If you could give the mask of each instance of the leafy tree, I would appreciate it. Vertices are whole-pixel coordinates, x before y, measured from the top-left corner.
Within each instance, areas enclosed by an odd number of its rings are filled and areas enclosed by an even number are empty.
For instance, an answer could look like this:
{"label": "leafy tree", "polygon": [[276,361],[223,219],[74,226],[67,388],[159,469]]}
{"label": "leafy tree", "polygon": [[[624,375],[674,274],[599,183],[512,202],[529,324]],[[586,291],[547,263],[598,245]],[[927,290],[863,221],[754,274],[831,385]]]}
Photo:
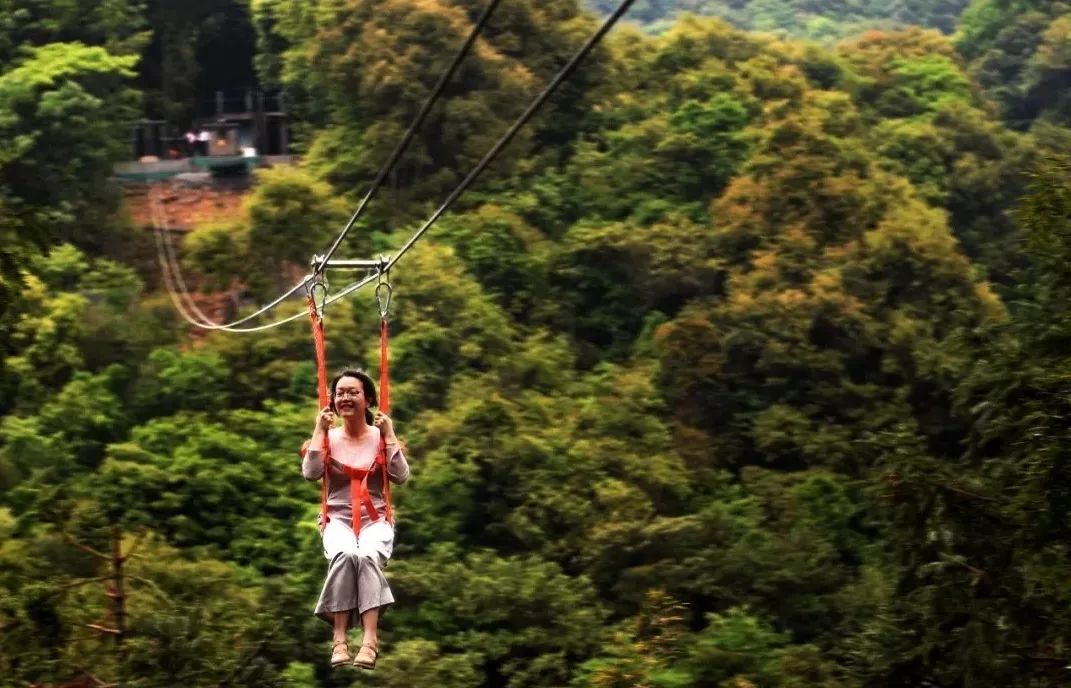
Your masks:
{"label": "leafy tree", "polygon": [[1071,122],[1071,105],[1064,92],[1071,78],[1071,51],[1068,47],[1071,42],[1071,18],[1065,14],[1055,18],[1044,31],[1041,42],[1029,63],[1026,73],[1026,94],[1030,103],[1042,113],[1045,118],[1066,124]]}
{"label": "leafy tree", "polygon": [[[279,16],[278,29],[291,47],[283,53],[282,82],[287,86],[297,74],[284,65],[291,58],[309,66],[299,76],[318,105],[306,108],[325,117],[317,123],[331,126],[317,134],[309,150],[310,165],[333,183],[361,191],[385,158],[472,27],[473,16],[447,2],[417,3],[405,0],[371,3],[318,3],[301,16],[281,5],[267,3],[260,12]],[[518,113],[514,103],[522,102],[535,86],[531,72],[495,50],[490,44],[482,42],[463,65],[444,103],[429,118],[417,140],[399,163],[392,184],[403,189],[419,184],[419,198],[437,197],[457,181],[461,173],[477,161]],[[514,145],[514,150],[524,150],[526,133]],[[388,64],[376,56],[396,55]]]}
{"label": "leafy tree", "polygon": [[255,86],[253,61],[256,39],[247,0],[199,0],[177,3],[166,0],[143,0],[145,16],[152,29],[151,41],[144,48],[138,79],[146,115],[184,126],[192,119],[214,112],[215,90],[231,90]]}
{"label": "leafy tree", "polygon": [[1065,17],[1069,7],[1065,2],[1046,0],[1039,2],[997,2],[990,0],[975,0],[964,10],[957,46],[971,61],[973,70],[979,81],[1000,104],[1004,119],[1013,129],[1026,130],[1038,119],[1052,119],[1064,125],[1068,122],[1066,104],[1062,100],[1061,84],[1066,83],[1068,71],[1058,46],[1067,32]]}
{"label": "leafy tree", "polygon": [[[307,266],[312,254],[335,237],[345,221],[346,209],[327,185],[298,168],[278,167],[257,172],[258,183],[246,202],[245,210],[249,219],[249,229],[245,239],[248,261],[243,270],[247,282],[256,294],[277,293],[293,283],[293,265]],[[360,255],[361,242],[349,241],[345,250],[354,250]]]}
{"label": "leafy tree", "polygon": [[459,218],[446,218],[437,228],[437,235],[449,242],[457,254],[488,293],[512,316],[522,321],[529,320],[535,307],[546,287],[546,254],[550,250],[543,236],[519,217],[496,205],[488,204]]}
{"label": "leafy tree", "polygon": [[[642,0],[636,3],[630,14],[654,32],[666,29],[685,12],[722,17],[745,29],[760,31],[777,31],[810,38],[836,38],[868,28],[919,25],[936,28],[946,33],[953,32],[958,16],[969,0],[907,0],[895,3],[825,0],[794,0],[783,2],[768,0],[654,0]],[[617,4],[609,0],[588,0],[586,4],[602,12],[607,12]]]}
{"label": "leafy tree", "polygon": [[[475,550],[461,556],[455,548],[445,544],[433,548],[425,557],[401,559],[393,565],[397,590],[415,603],[391,612],[399,617],[395,628],[416,638],[423,629],[457,667],[477,662],[485,676],[497,676],[508,686],[547,686],[567,683],[574,657],[590,655],[600,635],[602,613],[586,580],[564,576],[558,567],[535,556],[499,557],[490,552]],[[444,664],[441,659],[431,667]]]}
{"label": "leafy tree", "polygon": [[691,298],[719,292],[722,281],[721,266],[705,226],[686,217],[673,215],[646,227],[621,222],[592,227],[579,222],[573,226],[558,245],[550,259],[550,283],[557,302],[543,309],[542,316],[557,330],[567,332],[574,338],[585,366],[602,355],[619,358],[631,352],[633,342],[647,324],[652,309],[659,314],[675,315]]}
{"label": "leafy tree", "polygon": [[[446,400],[450,380],[454,377],[480,373],[489,363],[513,352],[517,333],[507,317],[471,276],[465,275],[453,249],[425,241],[406,255],[406,269],[394,277],[395,288],[394,315],[391,320],[391,367],[407,372],[399,377],[393,389],[397,390],[395,413],[410,417],[420,410],[442,408]],[[365,360],[378,362],[378,339],[371,336],[377,329],[378,311],[369,305],[358,311],[363,331],[370,335],[363,343]]]}
{"label": "leafy tree", "polygon": [[55,43],[80,43],[102,47],[114,55],[136,55],[145,47],[151,33],[145,21],[143,0],[106,0],[91,3],[74,0],[44,4],[5,0],[0,6],[0,12],[6,19],[0,31],[0,66],[5,68],[16,62],[27,48]]}
{"label": "leafy tree", "polygon": [[[529,99],[562,68],[596,28],[595,19],[574,0],[544,0],[540,2],[515,2],[496,8],[494,18],[480,35],[506,58],[523,64],[534,75]],[[532,138],[537,148],[552,151],[568,146],[581,132],[594,128],[593,105],[602,84],[609,76],[614,66],[605,43],[596,46],[531,121]],[[451,0],[450,4],[463,8],[474,19],[486,4],[481,0]],[[516,103],[516,115],[520,114],[520,103]]]}
{"label": "leafy tree", "polygon": [[53,242],[67,240],[80,246],[101,249],[116,232],[111,217],[118,205],[118,196],[109,174],[119,151],[121,124],[130,118],[133,92],[125,86],[137,58],[113,56],[102,48],[73,43],[55,43],[31,49],[23,60],[0,75],[0,134],[8,143],[0,157],[0,210],[5,218],[1,225],[3,249],[1,267],[4,274],[5,306],[20,283],[19,265]]}
{"label": "leafy tree", "polygon": [[[284,437],[266,437],[263,444],[225,428],[263,424],[269,416],[263,413],[230,414],[216,421],[202,415],[185,414],[156,420],[132,430],[130,443],[112,444],[99,474],[103,483],[90,493],[98,495],[109,519],[126,525],[152,527],[177,546],[207,548],[266,572],[280,572],[297,551],[296,542],[307,532],[292,526],[306,517],[306,507],[315,504],[315,490],[301,479],[295,457],[302,436],[291,431]],[[291,408],[276,409],[273,416],[296,419],[305,415]],[[195,424],[199,433],[189,438],[183,428]]]}
{"label": "leafy tree", "polygon": [[[615,32],[486,177],[392,270],[392,405],[414,472],[397,496],[398,544],[388,574],[400,602],[383,620],[384,655],[372,685],[852,688],[867,686],[1062,686],[1068,662],[1065,430],[1068,175],[1059,164],[1037,178],[1021,212],[1012,214],[1036,154],[1068,143],[1062,123],[1065,25],[1062,2],[974,2],[957,37],[894,25],[931,19],[945,31],[962,2],[636,2],[634,16],[653,23]],[[18,292],[0,318],[0,674],[17,684],[62,684],[84,674],[133,685],[209,684],[339,686],[352,680],[326,667],[328,628],[310,613],[325,568],[315,523],[319,487],[300,478],[296,453],[315,411],[315,372],[307,320],[249,335],[186,331],[152,281],[137,239],[126,234],[113,197],[73,176],[46,145],[41,120],[79,125],[99,144],[96,123],[124,98],[138,38],[135,4],[62,3],[53,23],[36,7],[0,21],[2,59],[0,125],[12,133],[11,174],[43,170],[57,192],[19,175],[3,193],[7,284]],[[261,78],[291,96],[309,167],[258,172],[243,218],[197,229],[185,245],[184,262],[205,276],[200,288],[262,297],[294,282],[348,214],[339,198],[361,192],[484,5],[476,0],[256,1],[144,7],[153,38],[140,74],[168,94],[191,94],[246,71],[251,22],[259,33]],[[343,251],[367,255],[398,250],[426,208],[457,180],[595,25],[573,0],[505,3],[371,213],[351,232]],[[106,551],[113,531],[153,530],[129,561],[127,655],[83,627],[105,618],[111,604],[95,582],[103,563],[67,540]],[[354,364],[377,373],[379,313],[370,288],[327,308],[328,368]],[[716,17],[664,20],[675,9],[722,15],[750,26],[829,39],[877,23],[883,27],[832,48],[738,30]],[[991,98],[1030,114],[1030,133],[1009,130]],[[216,48],[226,39],[240,55],[230,70],[214,70]],[[52,40],[99,42],[103,26],[113,27],[112,53]],[[304,314],[297,297],[274,315]],[[104,153],[74,170],[105,168]],[[182,111],[149,93],[158,111]]]}
{"label": "leafy tree", "polygon": [[[943,682],[977,686],[993,686],[1024,679],[1046,687],[1064,683],[1062,652],[1067,643],[1065,541],[1066,475],[1062,452],[1066,443],[1064,374],[1067,362],[1062,343],[1068,334],[1065,309],[1067,230],[1071,196],[1066,162],[1057,161],[1039,171],[1020,212],[1038,268],[1035,284],[1024,284],[1009,320],[964,337],[981,351],[956,394],[957,407],[971,422],[966,455],[949,466],[905,450],[895,455],[890,463],[889,506],[895,526],[891,536],[899,566],[898,597],[893,603],[886,627],[902,640],[882,652],[891,680],[932,677]],[[903,634],[906,628],[935,629],[914,640]]]}
{"label": "leafy tree", "polygon": [[871,34],[850,45],[844,55],[863,69],[864,85],[855,96],[865,118],[875,123],[871,142],[882,154],[884,167],[911,180],[929,204],[949,210],[951,228],[969,256],[986,267],[991,280],[1009,282],[1012,272],[1022,264],[1021,236],[1008,212],[1021,194],[1034,153],[1032,142],[1005,130],[984,106],[947,40],[925,32],[911,31],[893,34]]}
{"label": "leafy tree", "polygon": [[590,659],[581,666],[571,685],[581,687],[614,688],[660,686],[690,686],[692,677],[678,669],[669,666],[683,654],[683,646],[687,628],[683,622],[685,609],[662,591],[652,590],[647,594],[642,611],[614,632],[612,640],[603,644],[600,656]]}
{"label": "leafy tree", "polygon": [[158,348],[150,353],[140,370],[131,400],[136,411],[143,419],[176,413],[183,410],[217,411],[227,406],[229,391],[227,382],[230,373],[219,353],[193,351],[184,354],[172,348]]}
{"label": "leafy tree", "polygon": [[222,290],[232,288],[241,275],[247,272],[247,264],[249,229],[245,220],[234,222],[209,222],[197,225],[185,238],[182,245],[181,267],[194,273],[200,273],[200,283],[204,289]]}
{"label": "leafy tree", "polygon": [[[5,395],[5,402],[15,409],[27,410],[36,408],[65,385],[76,372],[98,372],[110,366],[137,360],[154,345],[173,340],[174,335],[157,326],[152,314],[136,306],[142,294],[142,285],[130,268],[106,259],[88,260],[85,254],[67,243],[56,247],[47,255],[32,261],[18,319],[11,326],[9,344],[11,352],[4,360],[3,384],[10,393]],[[121,385],[130,378],[124,374],[116,374],[113,379]]]}
{"label": "leafy tree", "polygon": [[[268,300],[290,287],[310,270],[309,263],[315,251],[324,249],[345,223],[346,210],[329,186],[300,168],[277,167],[256,171],[257,183],[243,205],[241,218],[223,223],[209,222],[197,227],[183,244],[182,264],[201,273],[204,288],[242,288],[258,299]],[[359,232],[353,232],[344,250],[361,251],[368,243],[359,241]]]}
{"label": "leafy tree", "polygon": [[[203,557],[189,558],[153,537],[136,544],[135,538],[125,538],[123,550],[136,552],[125,564],[126,635],[120,652],[111,640],[83,630],[86,623],[99,624],[111,604],[95,577],[96,559],[63,542],[55,532],[41,530],[36,539],[7,540],[0,555],[5,562],[4,609],[6,620],[1,662],[7,679],[35,682],[56,682],[76,677],[79,671],[134,686],[148,686],[176,682],[270,682],[277,672],[264,657],[278,632],[266,611],[262,593],[248,585],[250,578],[232,565]],[[57,570],[56,555],[71,561],[62,574]],[[98,568],[104,569],[109,563],[101,561]]]}

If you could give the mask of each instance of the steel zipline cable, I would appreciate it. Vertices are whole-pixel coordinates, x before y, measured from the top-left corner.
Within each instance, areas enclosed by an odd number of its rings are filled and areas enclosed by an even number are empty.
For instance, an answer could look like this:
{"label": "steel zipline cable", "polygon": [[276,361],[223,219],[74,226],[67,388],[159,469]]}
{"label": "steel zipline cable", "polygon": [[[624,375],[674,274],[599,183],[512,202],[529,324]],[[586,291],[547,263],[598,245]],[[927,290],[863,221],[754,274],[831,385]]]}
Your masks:
{"label": "steel zipline cable", "polygon": [[408,130],[393,151],[354,213],[340,234],[319,262],[315,269],[318,274],[334,254],[367,205],[371,198],[383,183],[417,132],[448,83],[501,1],[491,0],[481,14],[465,42],[446,71],[440,78],[433,90],[432,96],[426,100],[422,108],[412,122]]}
{"label": "steel zipline cable", "polygon": [[[281,320],[258,326],[216,328],[233,333],[250,333],[263,331],[291,322],[301,319],[306,319],[310,316],[307,310],[303,310]],[[322,306],[330,305],[357,291],[378,278],[378,274],[372,274],[351,284],[336,294],[326,299]]]}
{"label": "steel zipline cable", "polygon": [[168,290],[173,302],[182,301],[185,307],[176,307],[182,317],[192,324],[213,323],[212,319],[198,307],[182,276],[181,267],[171,239],[169,222],[166,210],[157,193],[157,187],[150,183],[148,191],[150,209],[157,248],[164,277],[165,286]]}
{"label": "steel zipline cable", "polygon": [[[170,244],[169,229],[165,212],[158,203],[154,194],[155,189],[150,187],[150,210],[152,217],[157,253],[165,288],[176,310],[183,319],[195,326],[204,327],[204,323],[197,320],[199,318],[207,320],[208,316],[197,307],[181,279],[175,272],[176,257]],[[262,331],[307,317],[307,311],[301,311],[291,316],[265,325],[244,327],[215,325],[211,328],[234,333],[252,333]],[[377,278],[379,274],[373,274],[350,285],[338,293],[326,299],[324,305],[333,303],[360,289]]]}
{"label": "steel zipline cable", "polygon": [[[196,306],[177,268],[177,258],[170,240],[166,211],[158,202],[154,194],[155,189],[150,186],[150,210],[152,217],[156,247],[165,289],[180,316],[189,323],[198,327],[204,327],[205,322],[210,322],[208,316]],[[308,312],[302,311],[279,321],[264,325],[244,327],[214,325],[212,328],[234,333],[250,333],[262,331],[306,317]],[[360,289],[378,276],[373,274],[364,279],[352,284],[334,296],[326,299],[326,304],[333,303]],[[198,317],[204,322],[199,322]]]}
{"label": "steel zipline cable", "polygon": [[[176,310],[182,318],[191,324],[200,327],[204,326],[196,318],[207,318],[207,315],[198,309],[188,292],[183,293],[183,289],[179,285],[181,278],[176,279],[173,270],[174,255],[168,244],[170,240],[165,234],[169,231],[163,209],[159,207],[153,194],[156,189],[150,188],[150,209],[152,216],[157,253],[165,288]],[[212,328],[235,333],[251,333],[263,331],[284,324],[307,317],[307,311],[301,311],[289,317],[265,325],[244,327],[224,326],[216,326]],[[361,280],[350,285],[330,298],[325,299],[324,306],[335,302],[358,290],[377,278],[378,274],[372,274]]]}
{"label": "steel zipline cable", "polygon": [[[363,213],[366,206],[381,186],[411,142],[477,39],[484,29],[501,0],[490,0],[476,21],[471,31],[446,70],[441,76],[407,130],[382,167],[354,213],[326,253],[315,268],[316,273],[322,272],[323,266],[337,250],[348,233]],[[307,279],[298,283],[271,302],[253,313],[229,323],[215,323],[196,308],[182,279],[177,273],[170,280],[192,306],[196,318],[189,317],[189,309],[178,309],[185,319],[195,326],[204,329],[238,332],[255,332],[303,317],[304,313],[265,326],[242,328],[235,327],[254,319],[271,310],[306,286]],[[171,260],[178,269],[172,248]],[[338,299],[328,299],[329,304]],[[351,293],[348,288],[343,293]]]}
{"label": "steel zipline cable", "polygon": [[[449,208],[511,141],[517,133],[532,117],[544,103],[631,7],[635,0],[623,0],[531,103],[506,132],[449,195],[439,207],[393,256],[380,267],[379,271],[348,287],[334,296],[326,299],[323,305],[328,305],[359,289],[390,270],[401,258]],[[218,326],[214,328],[235,332],[262,331],[307,316],[306,311],[287,318],[254,328],[236,328],[228,326]],[[277,303],[306,285],[308,281],[303,281],[274,303]],[[318,275],[327,261],[325,257],[318,261]],[[337,249],[338,241],[331,249]]]}
{"label": "steel zipline cable", "polygon": [[164,243],[163,233],[167,231],[166,226],[166,219],[161,221],[161,213],[158,205],[154,187],[150,184],[148,192],[151,216],[158,260],[160,264],[162,278],[167,292],[177,312],[188,322],[197,324],[195,318],[179,295],[178,290],[171,271],[172,267]]}
{"label": "steel zipline cable", "polygon": [[384,266],[383,271],[387,271],[397,263],[400,259],[423,235],[431,226],[475,180],[513,138],[564,80],[569,76],[593,48],[629,9],[635,0],[623,0],[598,29],[573,56],[507,131],[451,193],[443,203]]}

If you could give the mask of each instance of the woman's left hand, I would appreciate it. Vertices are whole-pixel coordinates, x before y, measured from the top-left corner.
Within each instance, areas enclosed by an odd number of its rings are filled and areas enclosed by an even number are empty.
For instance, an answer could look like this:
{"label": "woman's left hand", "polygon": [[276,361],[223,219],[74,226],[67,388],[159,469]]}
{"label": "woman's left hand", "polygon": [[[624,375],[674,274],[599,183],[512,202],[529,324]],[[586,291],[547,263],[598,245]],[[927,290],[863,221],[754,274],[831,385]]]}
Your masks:
{"label": "woman's left hand", "polygon": [[380,429],[382,437],[386,439],[392,439],[394,436],[394,430],[392,422],[388,416],[381,412],[377,412],[374,419],[374,425]]}

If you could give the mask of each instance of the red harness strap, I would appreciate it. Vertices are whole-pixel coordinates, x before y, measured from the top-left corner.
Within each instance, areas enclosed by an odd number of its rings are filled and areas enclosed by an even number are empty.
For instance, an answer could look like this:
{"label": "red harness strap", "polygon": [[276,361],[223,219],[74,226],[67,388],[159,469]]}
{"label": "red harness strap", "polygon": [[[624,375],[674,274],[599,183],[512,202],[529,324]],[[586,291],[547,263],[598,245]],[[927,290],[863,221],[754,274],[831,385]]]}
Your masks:
{"label": "red harness strap", "polygon": [[[393,522],[393,513],[385,438],[382,437],[374,465],[365,470],[335,463],[349,479],[352,509],[352,529],[356,535],[360,533],[363,509],[373,521],[379,520],[380,516],[372,500],[368,485],[368,479],[374,470],[381,469],[384,503],[384,516],[388,521]],[[319,408],[323,408],[331,402],[327,382],[325,342],[323,320],[317,312],[314,300],[310,294],[308,302],[312,327],[317,366]],[[380,329],[380,381],[379,408],[385,414],[389,413],[388,328],[386,318],[382,318]],[[327,503],[329,484],[329,466],[331,462],[330,443],[328,433],[324,433],[322,452],[324,470],[323,475],[320,529],[322,533],[328,522]],[[308,446],[303,446],[300,453],[303,457]]]}
{"label": "red harness strap", "polygon": [[350,478],[350,490],[353,515],[351,527],[356,536],[360,533],[362,517],[362,509],[367,512],[373,522],[380,519],[379,515],[371,498],[371,494],[368,488],[368,479],[375,468],[361,469],[339,464],[340,470]]}
{"label": "red harness strap", "polygon": [[[316,308],[312,294],[308,298],[308,305],[311,319],[317,367],[319,409],[326,407],[330,402],[330,398],[327,380],[325,342],[323,321]],[[327,510],[328,488],[329,481],[328,472],[328,467],[330,460],[330,444],[328,433],[324,432],[322,445],[323,473],[320,528],[322,533],[329,520]]]}
{"label": "red harness strap", "polygon": [[[389,414],[390,410],[389,387],[388,355],[388,325],[386,317],[382,317],[380,327],[380,371],[379,394],[379,408],[383,414]],[[382,480],[385,505],[385,515],[387,520],[393,522],[393,516],[390,481],[388,471],[389,458],[387,454],[385,439],[381,436],[380,450],[376,460],[382,469]]]}

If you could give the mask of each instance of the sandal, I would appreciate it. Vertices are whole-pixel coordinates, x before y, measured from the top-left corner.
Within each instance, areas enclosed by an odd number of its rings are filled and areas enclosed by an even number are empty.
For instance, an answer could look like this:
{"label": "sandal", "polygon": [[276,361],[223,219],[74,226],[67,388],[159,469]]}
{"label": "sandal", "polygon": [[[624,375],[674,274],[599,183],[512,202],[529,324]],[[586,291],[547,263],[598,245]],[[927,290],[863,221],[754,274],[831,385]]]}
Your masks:
{"label": "sandal", "polygon": [[365,644],[360,649],[353,661],[354,666],[370,670],[374,669],[378,655],[378,650],[373,646]]}
{"label": "sandal", "polygon": [[346,640],[338,640],[333,642],[331,658],[331,667],[336,668],[347,664],[351,662],[351,657]]}

